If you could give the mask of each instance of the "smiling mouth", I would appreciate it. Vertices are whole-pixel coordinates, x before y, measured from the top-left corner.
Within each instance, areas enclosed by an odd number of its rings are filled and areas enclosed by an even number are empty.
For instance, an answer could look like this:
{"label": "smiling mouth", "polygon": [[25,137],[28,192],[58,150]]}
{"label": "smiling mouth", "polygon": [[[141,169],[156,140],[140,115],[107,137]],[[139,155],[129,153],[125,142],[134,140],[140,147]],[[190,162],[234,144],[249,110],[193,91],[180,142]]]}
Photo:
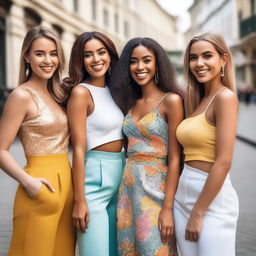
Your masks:
{"label": "smiling mouth", "polygon": [[204,74],[209,71],[208,69],[206,70],[199,70],[195,72],[200,75],[203,74]]}
{"label": "smiling mouth", "polygon": [[135,74],[136,76],[136,78],[140,79],[144,79],[146,77],[147,73],[145,72],[141,73],[137,73]]}
{"label": "smiling mouth", "polygon": [[97,64],[99,65],[95,65],[91,66],[92,69],[96,71],[98,71],[102,69],[103,68],[103,64]]}
{"label": "smiling mouth", "polygon": [[48,73],[52,71],[53,67],[54,66],[40,66],[40,67],[43,71]]}

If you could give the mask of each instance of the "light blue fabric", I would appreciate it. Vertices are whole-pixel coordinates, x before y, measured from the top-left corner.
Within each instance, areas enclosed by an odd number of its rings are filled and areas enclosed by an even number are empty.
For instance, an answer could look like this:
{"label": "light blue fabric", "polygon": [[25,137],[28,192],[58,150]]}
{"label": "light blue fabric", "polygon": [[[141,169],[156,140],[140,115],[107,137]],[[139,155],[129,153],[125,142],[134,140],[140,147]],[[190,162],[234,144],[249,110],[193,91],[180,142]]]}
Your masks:
{"label": "light blue fabric", "polygon": [[116,153],[91,150],[86,153],[85,164],[85,170],[86,174],[85,183],[85,188],[87,204],[89,208],[89,225],[86,233],[82,233],[78,232],[77,234],[80,256],[117,256],[116,245],[116,218],[117,196],[117,191],[121,180],[124,162],[124,154],[121,152]]}

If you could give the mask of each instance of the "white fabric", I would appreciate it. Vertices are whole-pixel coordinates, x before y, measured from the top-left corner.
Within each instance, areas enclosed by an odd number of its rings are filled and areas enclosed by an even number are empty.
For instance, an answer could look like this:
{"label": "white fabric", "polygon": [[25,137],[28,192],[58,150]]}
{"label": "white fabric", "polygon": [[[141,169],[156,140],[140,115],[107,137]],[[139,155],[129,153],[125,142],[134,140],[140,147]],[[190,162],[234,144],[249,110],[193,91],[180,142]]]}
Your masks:
{"label": "white fabric", "polygon": [[87,88],[90,92],[93,99],[94,105],[94,111],[88,116],[86,130],[87,128],[87,151],[88,151],[96,147],[112,141],[123,139],[122,126],[124,117],[121,111],[112,98],[108,87],[99,87],[84,83],[81,83],[81,85]]}
{"label": "white fabric", "polygon": [[185,165],[181,176],[175,197],[174,208],[174,212],[175,232],[178,246],[181,256],[214,256],[218,255],[223,256],[235,256],[235,242],[236,230],[239,208],[237,195],[231,183],[229,175],[227,176],[221,189],[210,205],[203,219],[202,229],[198,242],[192,242],[185,240],[185,229],[192,209],[202,190],[208,175],[207,173],[192,167]]}

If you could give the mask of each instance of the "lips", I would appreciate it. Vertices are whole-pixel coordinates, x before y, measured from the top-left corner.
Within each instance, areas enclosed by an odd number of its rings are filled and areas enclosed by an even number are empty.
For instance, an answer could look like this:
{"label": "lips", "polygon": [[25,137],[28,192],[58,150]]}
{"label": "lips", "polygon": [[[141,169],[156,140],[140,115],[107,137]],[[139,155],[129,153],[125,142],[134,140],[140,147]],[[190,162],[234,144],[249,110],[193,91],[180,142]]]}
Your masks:
{"label": "lips", "polygon": [[103,67],[103,64],[99,64],[91,66],[92,69],[96,71],[100,71]]}
{"label": "lips", "polygon": [[48,73],[52,72],[53,68],[53,66],[40,66],[40,67],[43,71]]}
{"label": "lips", "polygon": [[147,72],[144,72],[140,73],[135,73],[136,77],[136,78],[140,79],[144,79],[147,75]]}
{"label": "lips", "polygon": [[204,74],[209,71],[209,69],[206,69],[202,70],[197,70],[196,73],[200,75],[203,74]]}

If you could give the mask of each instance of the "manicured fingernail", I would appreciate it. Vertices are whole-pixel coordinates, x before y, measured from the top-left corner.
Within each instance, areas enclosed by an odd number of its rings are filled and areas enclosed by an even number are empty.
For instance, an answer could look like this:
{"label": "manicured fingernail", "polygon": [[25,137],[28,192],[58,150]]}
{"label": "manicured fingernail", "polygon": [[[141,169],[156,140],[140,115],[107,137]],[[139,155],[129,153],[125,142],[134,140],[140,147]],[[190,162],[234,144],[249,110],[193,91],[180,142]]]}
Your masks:
{"label": "manicured fingernail", "polygon": [[55,189],[53,187],[52,191],[55,192]]}

